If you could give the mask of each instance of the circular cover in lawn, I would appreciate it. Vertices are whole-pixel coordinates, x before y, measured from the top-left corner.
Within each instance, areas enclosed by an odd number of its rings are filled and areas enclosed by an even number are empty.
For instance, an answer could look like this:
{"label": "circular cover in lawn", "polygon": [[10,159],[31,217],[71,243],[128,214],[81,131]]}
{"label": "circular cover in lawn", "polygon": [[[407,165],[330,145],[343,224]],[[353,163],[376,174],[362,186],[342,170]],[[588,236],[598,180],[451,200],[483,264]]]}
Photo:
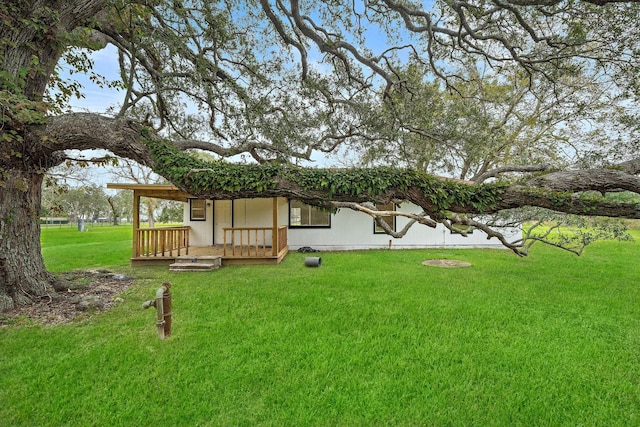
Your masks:
{"label": "circular cover in lawn", "polygon": [[471,263],[463,261],[443,259],[433,259],[429,260],[422,261],[422,265],[440,267],[448,268],[465,267],[471,267],[472,265]]}

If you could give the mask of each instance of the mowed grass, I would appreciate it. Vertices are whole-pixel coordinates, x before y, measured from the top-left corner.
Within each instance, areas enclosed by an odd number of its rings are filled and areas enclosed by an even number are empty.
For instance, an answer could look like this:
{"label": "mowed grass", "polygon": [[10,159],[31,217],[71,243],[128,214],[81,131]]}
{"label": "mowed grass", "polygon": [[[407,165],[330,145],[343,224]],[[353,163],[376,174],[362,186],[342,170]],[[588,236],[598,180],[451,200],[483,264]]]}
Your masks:
{"label": "mowed grass", "polygon": [[79,232],[74,225],[65,225],[61,226],[50,226],[42,228],[41,239],[42,250],[48,270],[56,272],[69,271],[75,269],[88,269],[106,266],[128,266],[132,251],[132,229],[130,225],[115,226],[105,225],[94,226],[89,225],[87,231]]}
{"label": "mowed grass", "polygon": [[[15,326],[0,328],[0,425],[22,426],[185,425],[349,426],[354,425],[640,425],[640,245],[632,242],[602,242],[589,247],[581,258],[544,246],[534,248],[528,258],[519,258],[505,250],[457,250],[365,251],[321,254],[321,268],[304,268],[304,254],[290,253],[280,266],[226,267],[210,273],[169,273],[165,267],[129,269],[130,228],[116,228],[90,241],[83,240],[88,233],[57,234],[54,228],[43,232],[44,252],[49,268],[57,271],[95,265],[104,256],[103,266],[136,275],[136,284],[123,295],[124,304],[79,323],[55,327]],[[153,313],[140,307],[166,279],[173,284],[173,334],[166,342],[157,339]],[[436,258],[455,259],[472,262],[472,268],[442,269],[420,265],[422,260]]]}

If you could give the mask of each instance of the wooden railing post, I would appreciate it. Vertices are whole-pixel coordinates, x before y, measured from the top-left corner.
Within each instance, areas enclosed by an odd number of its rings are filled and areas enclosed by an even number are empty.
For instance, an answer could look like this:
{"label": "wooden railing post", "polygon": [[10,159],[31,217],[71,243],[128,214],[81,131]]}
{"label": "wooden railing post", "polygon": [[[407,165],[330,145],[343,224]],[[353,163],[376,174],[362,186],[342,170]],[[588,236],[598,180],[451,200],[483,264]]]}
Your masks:
{"label": "wooden railing post", "polygon": [[188,255],[189,239],[189,231],[190,227],[186,226],[180,227],[168,227],[146,228],[145,229],[137,228],[134,232],[134,246],[133,253],[138,257],[143,257],[147,256],[154,257],[160,256],[164,257],[168,255],[173,258],[175,250],[179,257],[183,249]]}
{"label": "wooden railing post", "polygon": [[[287,245],[287,231],[286,226],[279,226],[275,231],[270,227],[241,227],[223,228],[223,256],[262,257],[278,256]],[[269,237],[271,237],[271,246],[270,251],[268,244]],[[254,251],[251,250],[251,246],[254,246]]]}
{"label": "wooden railing post", "polygon": [[140,213],[140,196],[137,191],[134,190],[133,203],[133,214],[132,212],[133,220],[133,257],[136,258],[141,255],[140,250]]}
{"label": "wooden railing post", "polygon": [[272,200],[272,256],[278,256],[278,200],[275,196]]}

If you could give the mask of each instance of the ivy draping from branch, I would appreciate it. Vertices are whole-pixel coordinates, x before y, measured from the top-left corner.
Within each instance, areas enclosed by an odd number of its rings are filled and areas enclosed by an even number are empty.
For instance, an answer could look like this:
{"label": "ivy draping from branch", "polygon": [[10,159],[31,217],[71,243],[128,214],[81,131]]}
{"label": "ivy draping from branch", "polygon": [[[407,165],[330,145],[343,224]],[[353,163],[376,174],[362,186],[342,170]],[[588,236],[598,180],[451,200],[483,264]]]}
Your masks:
{"label": "ivy draping from branch", "polygon": [[493,210],[505,187],[501,184],[492,183],[472,185],[438,177],[415,170],[389,167],[335,169],[298,167],[289,164],[275,163],[240,165],[221,161],[207,161],[192,153],[181,150],[157,137],[152,137],[151,133],[143,132],[145,142],[149,149],[155,170],[183,190],[195,196],[217,199],[249,198],[283,196],[296,199],[322,207],[330,207],[331,201],[374,202],[386,203],[417,190],[428,202],[428,206],[423,206],[431,216],[441,217],[454,206],[468,206],[480,214],[485,210]]}

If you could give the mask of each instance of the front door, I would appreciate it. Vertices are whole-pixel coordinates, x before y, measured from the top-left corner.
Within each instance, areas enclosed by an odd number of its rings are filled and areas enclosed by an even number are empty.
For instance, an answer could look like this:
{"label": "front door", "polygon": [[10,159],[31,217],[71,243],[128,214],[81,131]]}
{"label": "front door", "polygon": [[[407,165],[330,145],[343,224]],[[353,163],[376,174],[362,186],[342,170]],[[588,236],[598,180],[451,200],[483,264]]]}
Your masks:
{"label": "front door", "polygon": [[214,216],[213,238],[214,244],[223,244],[224,240],[224,233],[223,228],[229,228],[233,226],[232,221],[232,201],[228,200],[218,200],[214,202]]}

